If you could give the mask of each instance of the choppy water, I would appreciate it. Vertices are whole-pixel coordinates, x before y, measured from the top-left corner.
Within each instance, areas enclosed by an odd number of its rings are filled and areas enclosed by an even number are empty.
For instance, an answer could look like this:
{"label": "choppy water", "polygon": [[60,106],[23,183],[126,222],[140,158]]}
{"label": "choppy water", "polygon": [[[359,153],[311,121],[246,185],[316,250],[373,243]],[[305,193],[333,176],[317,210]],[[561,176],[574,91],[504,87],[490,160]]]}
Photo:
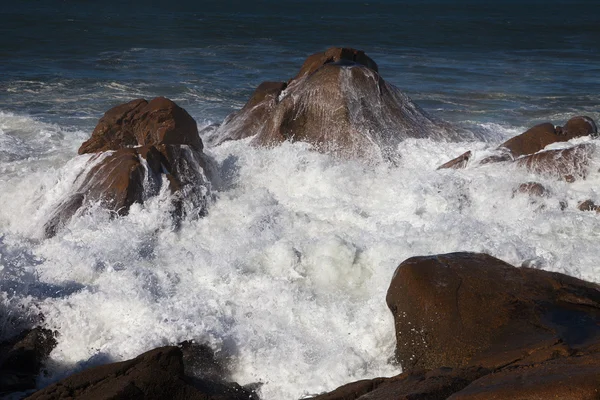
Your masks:
{"label": "choppy water", "polygon": [[[523,171],[491,165],[458,171],[435,171],[436,166],[469,149],[482,156],[498,143],[543,120],[560,124],[573,115],[586,114],[600,121],[600,6],[593,2],[540,2],[528,0],[487,5],[476,2],[321,2],[186,4],[167,10],[144,5],[14,2],[0,10],[0,265],[1,332],[6,335],[44,314],[44,326],[60,331],[59,346],[51,353],[50,374],[40,385],[85,366],[130,358],[148,349],[189,339],[209,342],[231,365],[232,379],[242,384],[261,382],[263,399],[292,399],[330,389],[352,380],[399,373],[399,368],[388,363],[394,347],[393,320],[385,304],[385,293],[396,265],[410,256],[464,250],[486,252],[516,265],[526,264],[600,282],[596,250],[600,227],[600,216],[576,210],[579,200],[600,200],[598,174],[571,184],[533,176]],[[75,155],[105,109],[135,97],[168,96],[188,110],[200,125],[219,121],[242,105],[262,80],[285,80],[296,74],[305,56],[333,45],[346,45],[363,49],[379,64],[382,77],[404,90],[429,113],[465,128],[485,131],[487,142],[441,143],[428,140],[407,140],[398,147],[399,165],[343,161],[311,151],[307,144],[287,144],[274,149],[252,149],[246,140],[206,149],[219,165],[220,180],[206,219],[185,221],[180,230],[173,229],[165,194],[133,209],[127,217],[115,219],[99,208],[76,218],[53,239],[42,239],[42,226],[53,206],[65,195],[88,158]],[[526,195],[512,195],[515,186],[532,179],[543,183],[553,195],[532,203]],[[562,212],[559,202],[569,203]]]}

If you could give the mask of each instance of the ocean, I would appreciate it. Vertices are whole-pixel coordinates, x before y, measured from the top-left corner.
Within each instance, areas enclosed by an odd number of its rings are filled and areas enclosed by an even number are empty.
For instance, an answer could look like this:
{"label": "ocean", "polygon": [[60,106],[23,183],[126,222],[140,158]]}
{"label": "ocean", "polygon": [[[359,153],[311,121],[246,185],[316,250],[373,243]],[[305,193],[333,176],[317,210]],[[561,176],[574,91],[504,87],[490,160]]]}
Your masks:
{"label": "ocean", "polygon": [[[572,184],[537,176],[522,170],[493,164],[461,170],[435,171],[439,165],[469,150],[481,157],[508,138],[546,120],[559,126],[575,115],[587,115],[600,123],[600,4],[596,1],[399,1],[237,1],[136,2],[26,1],[4,3],[0,9],[0,313],[0,336],[4,338],[33,323],[58,331],[58,344],[50,356],[40,387],[86,367],[131,358],[154,347],[189,340],[208,343],[229,366],[232,379],[241,384],[260,383],[261,399],[297,399],[361,379],[399,374],[401,367],[390,362],[395,344],[393,320],[384,298],[395,267],[408,257],[457,251],[485,252],[518,266],[528,265],[600,283],[597,245],[600,234],[600,216],[576,209],[579,202],[589,199],[600,201],[598,172]],[[202,129],[241,108],[261,81],[284,81],[296,75],[306,56],[335,45],[362,49],[378,63],[382,78],[401,89],[430,114],[458,127],[481,133],[485,141],[441,142],[428,139],[407,139],[397,147],[398,163],[392,164],[340,159],[313,151],[306,143],[287,143],[272,149],[251,147],[246,139],[204,149],[218,165],[219,178],[206,218],[185,220],[177,230],[171,221],[166,193],[133,208],[127,217],[115,218],[99,207],[75,218],[52,239],[43,238],[43,225],[58,202],[68,194],[88,158],[76,154],[106,109],[135,98],[166,96],[187,110]],[[548,188],[551,196],[533,201],[512,191],[521,183],[535,180]],[[598,156],[592,160],[596,172],[600,164]]]}

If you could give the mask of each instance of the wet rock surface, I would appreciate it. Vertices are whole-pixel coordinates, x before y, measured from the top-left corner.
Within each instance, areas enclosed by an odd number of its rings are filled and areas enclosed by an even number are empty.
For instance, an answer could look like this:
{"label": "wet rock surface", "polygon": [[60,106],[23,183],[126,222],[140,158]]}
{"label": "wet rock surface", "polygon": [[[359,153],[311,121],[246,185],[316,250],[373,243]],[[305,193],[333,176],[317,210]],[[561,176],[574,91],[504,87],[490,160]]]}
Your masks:
{"label": "wet rock surface", "polygon": [[155,349],[147,352],[131,360],[91,368],[70,376],[33,394],[29,399],[35,400],[64,398],[75,399],[104,399],[108,400],[151,399],[161,400],[163,399],[240,400],[257,399],[256,394],[234,383],[227,383],[223,381],[198,378],[185,374],[184,354],[180,348],[175,346],[168,346]]}
{"label": "wet rock surface", "polygon": [[325,52],[312,55],[305,62],[298,75],[287,83],[263,83],[243,109],[227,118],[217,131],[215,144],[228,140],[253,136],[252,144],[259,146],[273,146],[287,140],[308,142],[314,145],[317,150],[342,156],[376,159],[389,158],[400,141],[407,138],[431,138],[441,140],[457,140],[465,138],[466,132],[460,132],[443,123],[433,119],[397,88],[385,81],[379,74],[376,63],[359,50],[343,48],[331,48]]}
{"label": "wet rock surface", "polygon": [[44,226],[45,237],[54,236],[76,213],[90,205],[99,202],[102,206],[118,215],[127,215],[133,203],[142,203],[147,199],[158,194],[166,183],[173,196],[173,216],[178,220],[186,215],[199,216],[205,213],[211,185],[207,176],[209,159],[202,153],[203,146],[194,120],[187,112],[168,99],[160,97],[149,102],[139,99],[112,108],[100,120],[90,139],[81,146],[79,153],[96,153],[88,162],[89,168],[76,179],[72,193],[58,205]]}
{"label": "wet rock surface", "polygon": [[452,253],[432,256],[410,258],[402,263],[395,272],[387,296],[388,305],[395,319],[397,342],[396,354],[404,372],[398,376],[355,382],[314,398],[321,400],[423,399],[595,399],[600,391],[600,286],[561,274],[528,268],[517,268],[488,255],[476,253]]}

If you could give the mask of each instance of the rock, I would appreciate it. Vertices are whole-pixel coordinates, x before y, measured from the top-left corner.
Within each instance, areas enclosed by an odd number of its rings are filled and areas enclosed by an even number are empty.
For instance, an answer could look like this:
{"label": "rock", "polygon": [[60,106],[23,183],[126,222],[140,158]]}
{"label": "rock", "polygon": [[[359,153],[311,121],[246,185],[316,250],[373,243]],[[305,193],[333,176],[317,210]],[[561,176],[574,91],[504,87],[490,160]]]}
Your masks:
{"label": "rock", "polygon": [[158,97],[148,102],[144,99],[138,99],[112,108],[105,113],[94,130],[90,139],[83,143],[79,150],[79,154],[102,152],[109,150],[117,150],[125,147],[164,144],[183,144],[188,145],[198,151],[202,151],[203,146],[198,133],[197,125],[193,118],[183,109],[170,100],[163,97]]}
{"label": "rock", "polygon": [[297,76],[293,78],[290,82],[296,81],[313,73],[326,64],[346,61],[362,65],[370,69],[375,72],[378,72],[378,67],[376,63],[362,51],[349,48],[340,48],[332,47],[324,52],[315,53],[307,58],[301,68]]}
{"label": "rock", "polygon": [[593,119],[589,117],[585,116],[579,116],[570,119],[565,125],[562,129],[562,134],[572,138],[575,137],[587,136],[591,136],[596,137],[598,133],[597,127]]}
{"label": "rock", "polygon": [[584,201],[578,205],[578,209],[582,211],[591,211],[600,212],[600,206],[596,205],[592,200],[588,200]]}
{"label": "rock", "polygon": [[431,371],[421,371],[410,373],[404,373],[391,378],[378,378],[371,380],[360,381],[343,386],[331,392],[310,399],[314,400],[386,400],[390,399],[399,400],[425,399],[430,400],[445,400],[449,396],[465,387],[488,371],[476,368],[462,369],[439,368]]}
{"label": "rock", "polygon": [[13,392],[30,390],[36,388],[36,380],[45,360],[57,343],[53,332],[49,330],[38,327],[33,329],[24,331],[15,337],[4,342],[0,343],[0,396]]}
{"label": "rock", "polygon": [[506,368],[478,379],[462,390],[449,397],[452,400],[480,400],[503,399],[525,400],[532,399],[567,399],[574,400],[597,399],[600,392],[600,357],[597,353],[592,355],[557,359],[538,364],[515,368]]}
{"label": "rock", "polygon": [[595,150],[595,146],[589,143],[585,143],[570,148],[544,151],[521,158],[516,161],[518,166],[527,168],[530,172],[553,177],[571,182],[579,178],[584,179],[587,173],[587,169],[591,157]]}
{"label": "rock", "polygon": [[472,365],[489,369],[496,369],[511,363],[532,361],[541,362],[558,354],[580,351],[599,341],[600,335],[600,286],[557,273],[527,268],[516,268],[489,255],[473,253],[454,253],[443,255],[411,258],[400,264],[393,277],[386,299],[395,321],[397,343],[396,356],[405,371],[409,372],[418,369],[434,369],[442,366],[456,368]]}
{"label": "rock", "polygon": [[545,123],[534,126],[522,134],[512,138],[499,146],[508,150],[514,158],[526,155],[530,155],[540,151],[550,144],[558,142],[564,142],[582,136],[594,136],[598,133],[594,122],[591,118],[583,116],[584,117],[574,117],[567,122],[564,128],[556,127],[550,123]]}
{"label": "rock", "polygon": [[[223,123],[227,128],[228,135],[221,141],[232,140],[237,140],[252,136],[263,129],[265,125],[269,123],[269,119],[278,102],[278,96],[288,85],[284,82],[264,82],[259,85],[250,99],[242,109],[229,115]],[[213,140],[210,144],[218,140],[220,134],[216,133],[212,136]]]}
{"label": "rock", "polygon": [[455,169],[461,169],[466,167],[472,155],[472,151],[467,151],[461,155],[439,166],[437,169],[446,169],[450,168]]}
{"label": "rock", "polygon": [[119,400],[141,399],[150,400],[157,399],[240,400],[256,399],[255,394],[248,391],[235,383],[227,384],[185,376],[182,350],[177,347],[171,346],[158,348],[145,353],[131,360],[91,368],[70,376],[33,394],[29,399],[36,400],[46,400],[62,398],[76,399]]}
{"label": "rock", "polygon": [[87,170],[74,181],[74,190],[57,207],[44,225],[44,233],[46,237],[54,236],[74,215],[94,203],[99,202],[106,208],[122,216],[127,214],[132,204],[143,203],[145,199],[157,195],[166,180],[172,195],[175,223],[185,216],[199,216],[204,215],[210,194],[210,183],[206,171],[210,171],[209,160],[202,152],[202,142],[198,134],[196,123],[188,113],[170,100],[160,97],[149,102],[140,99],[112,108],[100,120],[90,139],[83,144],[79,150],[80,154],[94,152],[100,153],[90,159]]}
{"label": "rock", "polygon": [[282,82],[260,87],[243,109],[227,118],[216,133],[215,144],[242,137],[253,136],[252,144],[258,146],[272,146],[287,141],[301,141],[311,143],[317,150],[348,158],[388,159],[394,157],[397,144],[405,138],[430,138],[438,140],[454,140],[465,139],[468,135],[435,120],[429,116],[398,89],[384,80],[378,73],[376,64],[361,51],[350,49],[333,49],[309,57],[296,77],[289,81],[285,90]]}
{"label": "rock", "polygon": [[521,184],[513,191],[513,195],[519,193],[523,194],[527,194],[534,197],[547,197],[549,194],[548,190],[541,184],[537,182],[527,182],[522,184]]}

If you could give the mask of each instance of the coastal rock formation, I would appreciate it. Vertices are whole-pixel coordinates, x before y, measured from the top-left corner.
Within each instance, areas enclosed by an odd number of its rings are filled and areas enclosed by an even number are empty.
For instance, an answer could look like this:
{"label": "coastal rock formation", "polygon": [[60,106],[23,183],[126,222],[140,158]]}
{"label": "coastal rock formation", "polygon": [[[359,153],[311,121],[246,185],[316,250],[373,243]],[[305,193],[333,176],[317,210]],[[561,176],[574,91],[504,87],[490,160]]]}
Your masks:
{"label": "coastal rock formation", "polygon": [[572,182],[579,178],[582,179],[586,177],[588,165],[596,147],[590,143],[586,143],[565,149],[549,150],[540,152],[520,158],[516,162],[518,166],[523,167],[536,174],[549,176]]}
{"label": "coastal rock formation", "polygon": [[465,138],[466,133],[457,131],[431,118],[396,87],[388,83],[379,75],[376,63],[361,51],[343,48],[331,48],[325,52],[312,55],[305,62],[298,75],[287,83],[263,83],[243,109],[229,116],[216,132],[214,145],[229,140],[253,136],[252,144],[260,146],[272,146],[287,140],[309,142],[321,151],[333,153],[344,157],[387,158],[401,140],[408,138],[432,138],[438,140],[456,140]]}
{"label": "coastal rock formation", "polygon": [[202,151],[203,147],[201,140],[198,134],[197,125],[194,119],[183,109],[167,98],[157,97],[149,102],[144,99],[137,99],[114,107],[107,111],[99,121],[90,138],[80,146],[78,154],[94,153],[134,146],[169,144],[188,145],[197,151]]}
{"label": "coastal rock formation", "polygon": [[530,155],[540,151],[550,144],[558,142],[564,142],[582,136],[593,136],[597,135],[597,128],[594,122],[591,118],[584,116],[580,116],[569,119],[563,128],[559,126],[555,127],[552,123],[545,123],[534,126],[525,132],[508,140],[498,147],[507,149],[514,158],[526,155]]}
{"label": "coastal rock formation", "polygon": [[173,194],[173,215],[178,218],[184,215],[202,215],[205,211],[210,190],[210,182],[205,171],[210,171],[208,158],[202,153],[203,146],[194,120],[187,112],[168,99],[158,97],[150,102],[140,99],[112,108],[100,120],[90,139],[80,147],[79,153],[97,153],[89,161],[87,170],[76,179],[73,191],[57,208],[44,226],[44,234],[51,238],[77,211],[99,201],[104,208],[114,211],[118,215],[126,215],[133,203],[143,203],[145,199],[157,195],[165,184]]}
{"label": "coastal rock formation", "polygon": [[402,263],[396,271],[386,298],[395,320],[397,342],[396,355],[405,372],[424,368],[477,366],[496,368],[526,358],[546,357],[546,353],[580,350],[594,343],[600,343],[600,286],[564,275],[530,268],[516,268],[489,255],[472,253],[455,253],[428,257],[413,257]]}
{"label": "coastal rock formation", "polygon": [[52,350],[57,344],[53,332],[38,327],[33,329],[24,331],[15,337],[0,343],[0,397],[12,392],[24,391],[36,388],[36,380],[44,362]]}
{"label": "coastal rock formation", "polygon": [[407,259],[397,268],[388,291],[387,301],[395,320],[397,337],[396,354],[404,372],[392,378],[378,378],[347,384],[331,392],[314,397],[319,400],[448,399],[458,400],[477,399],[595,399],[600,391],[600,286],[561,274],[527,268],[516,268],[489,255],[474,253],[453,253]]}
{"label": "coastal rock formation", "polygon": [[255,394],[237,384],[192,377],[185,374],[185,369],[182,350],[175,346],[156,348],[130,360],[91,368],[70,376],[33,394],[29,399],[36,400],[46,400],[62,398],[77,399],[97,399],[126,400],[134,399],[157,400],[168,399],[229,400],[256,399]]}
{"label": "coastal rock formation", "polygon": [[[498,154],[492,155],[478,161],[478,165],[502,162],[515,162],[518,166],[523,167],[534,173],[553,177],[571,182],[579,178],[585,178],[590,158],[595,150],[595,146],[589,143],[573,146],[569,148],[543,151],[548,145],[559,142],[565,142],[578,137],[587,136],[596,137],[598,132],[595,122],[588,116],[578,116],[568,120],[564,127],[556,126],[550,123],[545,123],[534,126],[525,132],[508,140],[499,146],[497,150]],[[469,151],[441,165],[436,169],[459,168],[466,168],[473,156]]]}

